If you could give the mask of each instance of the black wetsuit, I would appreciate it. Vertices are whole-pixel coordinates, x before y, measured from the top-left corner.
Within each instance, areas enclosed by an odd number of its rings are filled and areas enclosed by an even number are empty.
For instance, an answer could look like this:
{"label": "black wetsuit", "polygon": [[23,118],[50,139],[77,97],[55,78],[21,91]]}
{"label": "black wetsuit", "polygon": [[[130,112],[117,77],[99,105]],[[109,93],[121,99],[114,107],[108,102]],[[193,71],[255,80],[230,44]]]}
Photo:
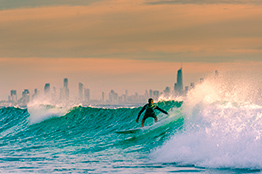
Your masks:
{"label": "black wetsuit", "polygon": [[156,115],[154,111],[154,109],[156,109],[166,114],[168,114],[168,113],[157,106],[156,105],[146,104],[139,113],[137,118],[138,120],[140,116],[145,109],[146,109],[145,116],[144,114],[143,120],[145,120],[149,117],[151,117],[155,119],[156,119]]}

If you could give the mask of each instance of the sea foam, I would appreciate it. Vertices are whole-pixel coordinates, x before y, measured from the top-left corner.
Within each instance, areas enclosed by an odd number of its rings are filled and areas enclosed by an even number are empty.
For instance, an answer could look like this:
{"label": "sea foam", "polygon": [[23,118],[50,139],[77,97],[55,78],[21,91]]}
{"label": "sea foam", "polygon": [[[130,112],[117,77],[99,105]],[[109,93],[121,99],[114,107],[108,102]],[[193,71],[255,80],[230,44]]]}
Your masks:
{"label": "sea foam", "polygon": [[244,78],[233,81],[230,77],[225,78],[221,77],[213,77],[207,78],[203,83],[199,84],[189,92],[182,106],[185,119],[185,123],[183,131],[174,135],[162,146],[154,150],[150,155],[152,162],[173,162],[185,165],[193,165],[201,167],[214,168],[237,168],[262,169],[262,115],[261,94],[257,86]]}

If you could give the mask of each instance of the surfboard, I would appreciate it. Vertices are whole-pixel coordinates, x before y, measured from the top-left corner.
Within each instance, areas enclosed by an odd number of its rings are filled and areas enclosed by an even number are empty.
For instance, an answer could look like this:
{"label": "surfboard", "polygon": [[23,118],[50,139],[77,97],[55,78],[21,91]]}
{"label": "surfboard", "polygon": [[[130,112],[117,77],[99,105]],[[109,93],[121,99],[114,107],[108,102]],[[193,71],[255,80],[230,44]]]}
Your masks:
{"label": "surfboard", "polygon": [[122,134],[132,134],[137,133],[143,130],[140,128],[135,128],[137,129],[124,130],[120,131],[116,131],[115,133]]}

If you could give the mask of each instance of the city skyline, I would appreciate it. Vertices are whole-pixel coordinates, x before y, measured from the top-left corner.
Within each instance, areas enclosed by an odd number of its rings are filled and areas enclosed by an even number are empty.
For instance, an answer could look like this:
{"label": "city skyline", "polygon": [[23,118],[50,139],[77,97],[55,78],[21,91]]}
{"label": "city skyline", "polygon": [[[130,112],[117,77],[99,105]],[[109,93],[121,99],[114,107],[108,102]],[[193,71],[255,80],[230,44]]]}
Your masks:
{"label": "city skyline", "polygon": [[[80,82],[86,85],[92,91],[97,91],[97,93],[92,93],[92,98],[100,98],[102,91],[109,92],[109,90],[113,89],[122,93],[127,89],[132,93],[144,93],[144,89],[148,89],[152,88],[160,90],[164,90],[167,85],[173,89],[176,78],[174,75],[181,66],[181,63],[154,61],[115,60],[115,61],[101,59],[71,59],[66,59],[67,61],[63,59],[57,60],[51,59],[42,59],[41,63],[34,66],[36,61],[39,59],[29,58],[25,62],[24,59],[16,59],[15,63],[11,58],[1,62],[0,66],[3,73],[0,74],[2,82],[0,86],[0,100],[6,100],[12,88],[16,87],[17,92],[26,89],[33,91],[35,88],[42,89],[44,84],[48,82],[57,87],[58,92],[62,86],[61,79],[67,76],[70,80],[69,86],[71,90],[77,92],[78,86],[76,85]],[[248,73],[260,75],[261,71],[262,63],[257,62],[223,63],[190,63],[184,62],[183,67],[184,83],[189,87],[191,82],[198,81],[200,77],[205,77],[216,70],[227,73]],[[24,69],[28,69],[30,71],[24,71]],[[17,70],[13,71],[15,67]],[[39,92],[43,92],[41,89]]]}
{"label": "city skyline", "polygon": [[[158,101],[160,96],[168,98],[172,96],[181,96],[186,95],[189,89],[194,88],[194,84],[192,81],[189,88],[187,85],[184,90],[183,86],[182,67],[177,71],[176,78],[176,82],[174,83],[174,87],[173,91],[168,85],[163,91],[149,89],[145,89],[145,93],[141,95],[136,92],[129,95],[126,89],[124,94],[120,94],[111,89],[109,93],[107,98],[105,98],[104,90],[101,94],[101,98],[97,100],[98,99],[90,99],[90,89],[86,88],[83,83],[79,82],[78,85],[78,96],[73,94],[75,102],[87,104],[98,103],[105,103],[110,104],[115,103],[141,103],[146,101],[149,97],[154,99],[154,100]],[[53,91],[50,90],[51,84],[46,82],[43,89],[44,93],[43,94],[39,93],[39,89],[35,88],[34,90],[34,94],[30,94],[29,90],[25,88],[22,93],[22,97],[18,100],[18,92],[14,89],[10,91],[10,95],[7,101],[16,104],[21,104],[25,105],[34,100],[35,99],[42,100],[46,98],[54,101],[58,101],[63,102],[63,101],[72,100],[72,97],[70,97],[69,92],[70,90],[68,86],[69,81],[68,78],[63,78],[63,86],[60,90],[60,95],[57,94],[56,88],[57,87],[53,86]],[[217,69],[215,72],[216,76],[218,74]]]}

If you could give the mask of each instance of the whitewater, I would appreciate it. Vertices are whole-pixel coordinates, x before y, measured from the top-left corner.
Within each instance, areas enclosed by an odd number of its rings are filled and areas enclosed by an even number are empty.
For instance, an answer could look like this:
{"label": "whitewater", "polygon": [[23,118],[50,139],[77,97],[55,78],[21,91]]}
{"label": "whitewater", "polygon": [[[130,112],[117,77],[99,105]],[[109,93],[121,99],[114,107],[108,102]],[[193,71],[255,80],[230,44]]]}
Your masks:
{"label": "whitewater", "polygon": [[115,131],[137,128],[141,125],[141,119],[139,124],[135,122],[137,116],[143,105],[116,107],[112,106],[108,108],[75,105],[63,106],[56,104],[44,103],[40,101],[29,103],[26,109],[14,107],[0,108],[0,173],[7,173],[262,173],[262,106],[261,85],[258,80],[244,77],[225,76],[221,75],[217,77],[210,76],[200,83],[179,101],[171,97],[156,103],[159,107],[169,112],[168,116],[156,111],[160,122],[154,123],[153,119],[148,119],[142,132],[128,135],[116,134]]}

